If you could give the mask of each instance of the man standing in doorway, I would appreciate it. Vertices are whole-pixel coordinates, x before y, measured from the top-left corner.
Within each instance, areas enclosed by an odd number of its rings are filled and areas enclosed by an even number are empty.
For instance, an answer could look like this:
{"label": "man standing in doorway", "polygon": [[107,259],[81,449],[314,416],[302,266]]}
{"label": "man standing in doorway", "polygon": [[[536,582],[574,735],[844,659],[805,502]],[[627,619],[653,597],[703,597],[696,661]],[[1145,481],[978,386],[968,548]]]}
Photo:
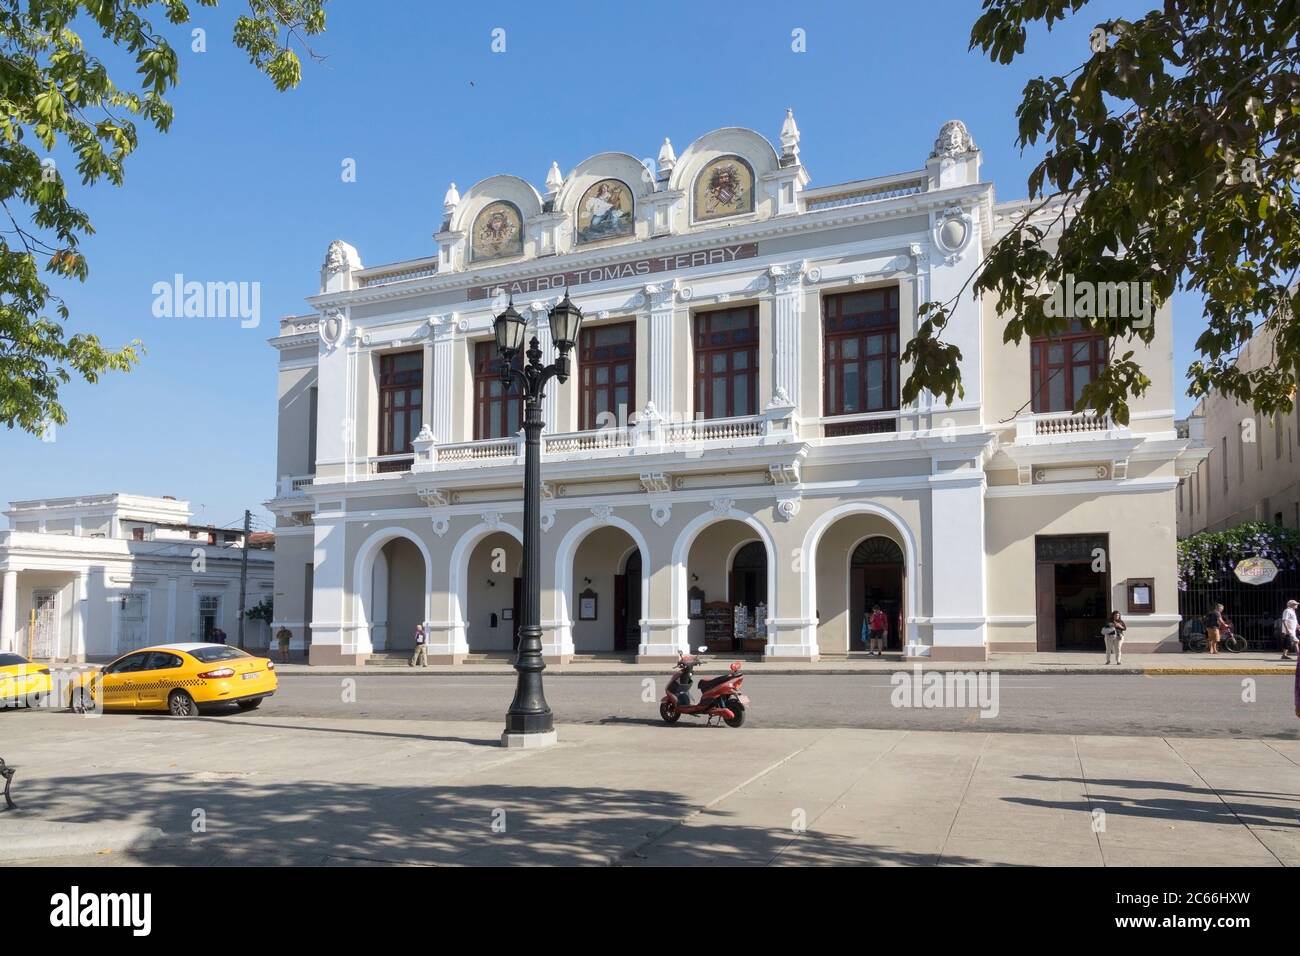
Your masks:
{"label": "man standing in doorway", "polygon": [[408,662],[408,666],[428,666],[427,657],[427,639],[422,624],[416,626],[415,637],[415,649],[411,659]]}

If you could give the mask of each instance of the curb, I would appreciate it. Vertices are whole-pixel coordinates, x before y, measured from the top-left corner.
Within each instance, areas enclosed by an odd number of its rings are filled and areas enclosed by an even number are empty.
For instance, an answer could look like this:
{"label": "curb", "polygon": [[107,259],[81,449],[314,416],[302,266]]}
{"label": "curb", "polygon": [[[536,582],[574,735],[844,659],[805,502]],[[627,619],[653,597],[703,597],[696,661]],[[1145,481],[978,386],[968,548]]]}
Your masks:
{"label": "curb", "polygon": [[148,848],[164,842],[167,837],[160,828],[127,823],[107,823],[99,824],[50,821],[10,816],[16,811],[9,811],[0,821],[0,861],[36,860],[45,858],[94,856],[107,852],[117,852]]}
{"label": "curb", "polygon": [[[1294,670],[1288,666],[1274,668],[1249,665],[1216,668],[1091,666],[1026,668],[1022,667],[991,667],[975,664],[971,666],[922,667],[923,672],[995,673],[1011,676],[1100,676],[1115,675],[1138,676],[1270,676],[1294,676]],[[424,672],[382,668],[350,670],[323,669],[277,672],[281,680],[299,677],[376,677],[414,679],[465,676],[514,677],[514,669],[505,667],[490,669],[461,667],[456,669]],[[888,676],[899,672],[912,673],[911,663],[891,668],[758,669],[747,671],[747,676]],[[640,669],[618,668],[595,670],[566,670],[561,665],[545,669],[546,677],[624,677],[653,675],[667,673],[667,666]]]}

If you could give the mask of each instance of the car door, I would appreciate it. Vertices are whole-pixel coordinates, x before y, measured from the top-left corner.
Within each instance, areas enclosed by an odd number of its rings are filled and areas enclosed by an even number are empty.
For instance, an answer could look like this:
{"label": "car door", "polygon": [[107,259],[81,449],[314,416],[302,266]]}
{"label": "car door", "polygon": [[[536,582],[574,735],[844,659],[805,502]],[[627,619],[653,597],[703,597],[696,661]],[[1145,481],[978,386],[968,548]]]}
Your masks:
{"label": "car door", "polygon": [[148,652],[137,652],[126,655],[109,664],[102,672],[102,704],[105,709],[135,709],[137,696],[136,681],[137,677],[143,669],[149,656]]}
{"label": "car door", "polygon": [[134,679],[136,693],[135,702],[136,709],[161,709],[166,706],[167,696],[177,684],[178,669],[182,666],[182,660],[178,655],[166,652],[155,651],[149,653],[145,663]]}

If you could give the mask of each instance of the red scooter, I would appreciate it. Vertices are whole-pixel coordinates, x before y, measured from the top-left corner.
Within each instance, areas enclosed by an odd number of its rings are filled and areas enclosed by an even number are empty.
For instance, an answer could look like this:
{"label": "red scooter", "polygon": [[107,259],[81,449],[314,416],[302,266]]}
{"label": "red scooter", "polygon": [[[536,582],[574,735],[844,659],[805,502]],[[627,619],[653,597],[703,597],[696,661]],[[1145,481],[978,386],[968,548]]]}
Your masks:
{"label": "red scooter", "polygon": [[[710,723],[715,716],[731,727],[739,727],[744,723],[749,698],[739,692],[744,676],[739,662],[731,663],[728,674],[701,680],[699,687],[702,695],[698,703],[692,703],[690,691],[694,668],[705,661],[703,657],[681,654],[661,701],[659,711],[662,718],[668,724],[675,724],[683,714],[708,716]],[[700,652],[707,650],[701,646]]]}

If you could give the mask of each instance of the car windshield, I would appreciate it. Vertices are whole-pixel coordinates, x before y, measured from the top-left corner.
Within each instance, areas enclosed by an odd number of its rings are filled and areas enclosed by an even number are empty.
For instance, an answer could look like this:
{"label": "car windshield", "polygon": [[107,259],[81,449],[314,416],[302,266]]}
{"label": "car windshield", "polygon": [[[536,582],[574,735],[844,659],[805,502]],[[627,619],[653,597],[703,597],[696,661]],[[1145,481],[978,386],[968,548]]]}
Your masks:
{"label": "car windshield", "polygon": [[218,645],[188,650],[189,654],[202,663],[208,663],[252,656],[236,647]]}
{"label": "car windshield", "polygon": [[0,666],[5,666],[18,665],[30,663],[27,659],[19,655],[10,653],[0,653]]}

